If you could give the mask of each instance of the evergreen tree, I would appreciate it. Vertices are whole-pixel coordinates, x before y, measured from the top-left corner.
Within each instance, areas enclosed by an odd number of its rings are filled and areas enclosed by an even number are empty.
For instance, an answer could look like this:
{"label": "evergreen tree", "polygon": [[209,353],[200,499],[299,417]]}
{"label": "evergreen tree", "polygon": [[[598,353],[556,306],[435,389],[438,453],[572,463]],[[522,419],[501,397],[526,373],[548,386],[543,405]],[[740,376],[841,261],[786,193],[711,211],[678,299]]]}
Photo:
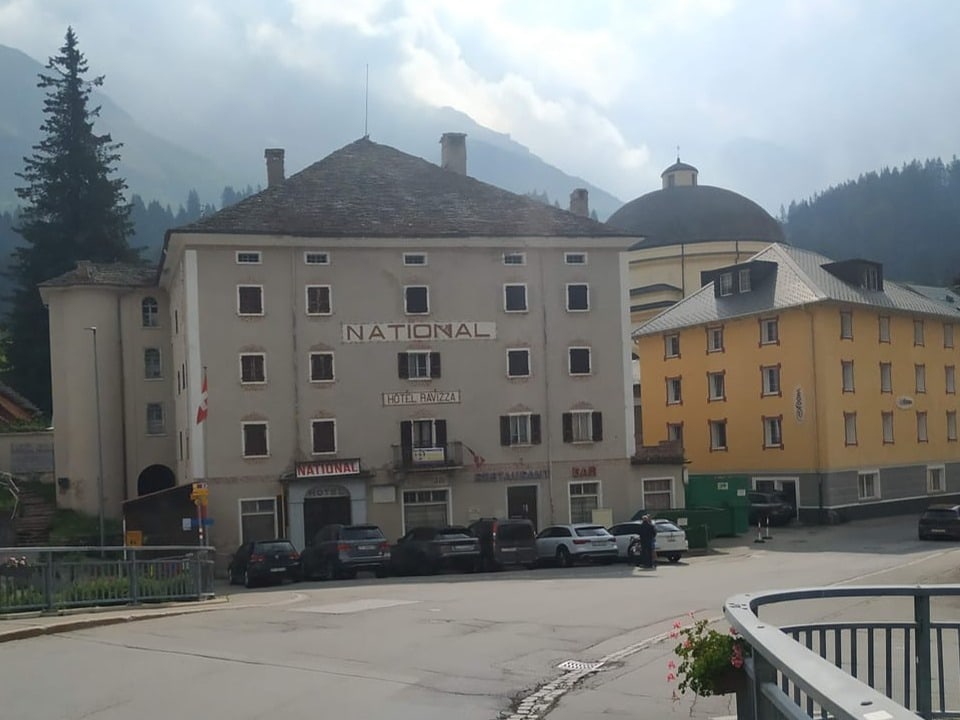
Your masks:
{"label": "evergreen tree", "polygon": [[38,87],[46,90],[42,136],[31,157],[24,157],[25,171],[15,174],[26,183],[15,191],[24,203],[16,229],[25,242],[14,250],[11,274],[15,284],[7,325],[9,367],[4,379],[49,414],[51,409],[49,321],[38,291],[37,284],[73,269],[79,260],[102,262],[139,260],[138,253],[130,248],[126,240],[132,230],[129,205],[124,201],[125,180],[110,177],[118,163],[120,143],[114,143],[109,135],[95,135],[92,122],[99,116],[100,108],[87,106],[92,88],[102,86],[103,76],[84,80],[88,68],[72,28],[68,28],[59,56],[50,58],[45,73],[40,73]]}

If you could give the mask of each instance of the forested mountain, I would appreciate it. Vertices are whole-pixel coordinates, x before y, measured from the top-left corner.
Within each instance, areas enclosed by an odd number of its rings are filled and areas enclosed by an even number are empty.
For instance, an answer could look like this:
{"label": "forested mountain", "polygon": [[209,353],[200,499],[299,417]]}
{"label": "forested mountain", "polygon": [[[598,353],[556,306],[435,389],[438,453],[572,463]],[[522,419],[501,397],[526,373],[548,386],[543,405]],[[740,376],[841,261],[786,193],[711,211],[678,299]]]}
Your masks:
{"label": "forested mountain", "polygon": [[867,173],[856,179],[828,189],[809,200],[791,203],[783,218],[787,239],[794,245],[816,251],[835,259],[864,258],[883,262],[887,278],[930,285],[953,285],[960,271],[960,161],[955,157],[948,164],[939,159],[912,162],[902,167]]}

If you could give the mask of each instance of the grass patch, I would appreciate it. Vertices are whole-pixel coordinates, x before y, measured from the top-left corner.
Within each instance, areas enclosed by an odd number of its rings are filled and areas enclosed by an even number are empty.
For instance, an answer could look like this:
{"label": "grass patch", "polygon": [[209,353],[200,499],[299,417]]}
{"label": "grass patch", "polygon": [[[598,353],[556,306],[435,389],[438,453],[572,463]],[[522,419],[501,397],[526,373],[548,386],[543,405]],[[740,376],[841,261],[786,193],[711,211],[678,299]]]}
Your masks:
{"label": "grass patch", "polygon": [[[99,545],[99,517],[68,509],[60,508],[56,510],[50,532],[49,541],[51,545]],[[122,535],[122,525],[117,519],[105,518],[105,534],[108,541]]]}

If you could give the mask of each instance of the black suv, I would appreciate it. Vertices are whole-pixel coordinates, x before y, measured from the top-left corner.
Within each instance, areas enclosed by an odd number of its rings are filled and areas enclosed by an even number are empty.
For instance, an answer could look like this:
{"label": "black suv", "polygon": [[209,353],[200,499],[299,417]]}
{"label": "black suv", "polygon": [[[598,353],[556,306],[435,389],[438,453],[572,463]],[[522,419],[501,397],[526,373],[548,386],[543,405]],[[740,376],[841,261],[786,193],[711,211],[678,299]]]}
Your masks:
{"label": "black suv", "polygon": [[304,550],[302,556],[303,573],[305,578],[334,579],[353,579],[359,570],[373,571],[378,577],[383,577],[390,558],[389,542],[377,525],[352,525],[332,524],[323,527]]}
{"label": "black suv", "polygon": [[960,539],[960,505],[942,504],[935,504],[929,506],[921,515],[918,525],[918,536],[920,540],[924,540],[936,538],[945,538]]}
{"label": "black suv", "polygon": [[794,517],[795,513],[793,506],[783,500],[779,494],[772,492],[750,491],[748,495],[749,502],[748,521],[751,525],[763,524],[778,525],[785,525]]}
{"label": "black suv", "polygon": [[230,584],[241,582],[247,587],[251,587],[258,583],[281,582],[286,578],[296,582],[301,579],[301,569],[300,556],[291,542],[285,539],[268,540],[248,542],[238,548],[228,567],[228,580]]}
{"label": "black suv", "polygon": [[495,571],[507,566],[524,566],[530,568],[535,566],[538,559],[535,527],[529,519],[515,518],[509,519],[481,518],[470,525],[468,529],[480,542],[480,569],[487,571]]}

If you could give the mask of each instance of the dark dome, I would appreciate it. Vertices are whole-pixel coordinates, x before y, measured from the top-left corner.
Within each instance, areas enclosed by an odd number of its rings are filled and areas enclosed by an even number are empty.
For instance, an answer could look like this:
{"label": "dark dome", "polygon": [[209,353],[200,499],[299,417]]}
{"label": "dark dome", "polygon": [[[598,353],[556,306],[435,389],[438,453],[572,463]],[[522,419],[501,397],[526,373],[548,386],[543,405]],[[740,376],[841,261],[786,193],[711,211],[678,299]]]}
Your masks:
{"label": "dark dome", "polygon": [[671,187],[648,193],[625,204],[608,219],[607,223],[616,228],[644,236],[644,240],[632,249],[708,241],[751,240],[769,242],[786,242],[779,223],[759,205],[743,196],[725,189],[709,186],[694,185]]}

